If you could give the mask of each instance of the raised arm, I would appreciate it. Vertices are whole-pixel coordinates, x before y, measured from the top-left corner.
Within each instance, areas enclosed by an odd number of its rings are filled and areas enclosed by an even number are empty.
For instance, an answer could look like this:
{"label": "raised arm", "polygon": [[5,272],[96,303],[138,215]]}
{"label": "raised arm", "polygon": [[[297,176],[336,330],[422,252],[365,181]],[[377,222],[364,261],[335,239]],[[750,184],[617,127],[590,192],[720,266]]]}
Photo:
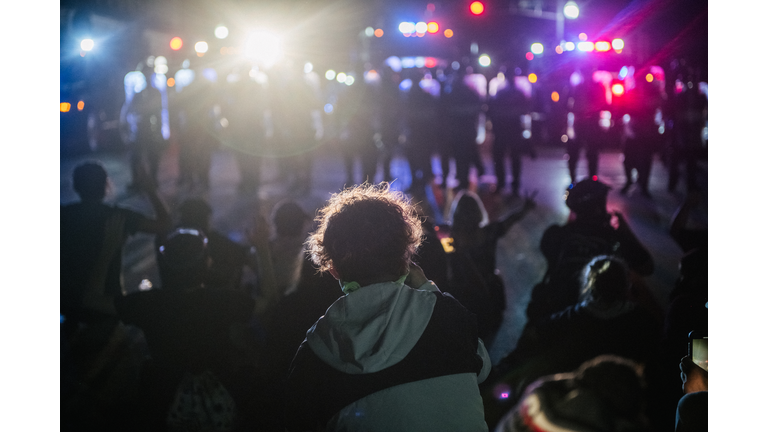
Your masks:
{"label": "raised arm", "polygon": [[501,221],[502,225],[504,234],[516,223],[524,218],[527,214],[529,212],[536,207],[535,197],[538,191],[536,190],[530,194],[524,196],[524,203],[522,209],[518,211],[513,213],[506,217]]}
{"label": "raised arm", "polygon": [[155,234],[163,234],[172,229],[172,220],[167,206],[159,195],[154,181],[151,180],[146,172],[140,169],[137,173],[137,177],[135,182],[142,190],[148,199],[155,213],[154,219],[148,218],[143,218],[139,223],[137,230],[143,232]]}

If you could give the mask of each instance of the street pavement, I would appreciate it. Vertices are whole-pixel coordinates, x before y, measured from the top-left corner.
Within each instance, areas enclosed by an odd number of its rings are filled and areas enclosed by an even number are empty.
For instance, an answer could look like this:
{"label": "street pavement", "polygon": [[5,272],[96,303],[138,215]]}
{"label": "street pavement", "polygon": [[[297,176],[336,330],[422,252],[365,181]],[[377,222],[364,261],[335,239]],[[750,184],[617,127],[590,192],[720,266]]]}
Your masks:
{"label": "street pavement", "polygon": [[[505,283],[508,305],[503,324],[496,338],[489,348],[492,361],[496,363],[514,348],[525,323],[525,310],[532,288],[544,275],[546,263],[538,248],[543,231],[552,224],[564,224],[570,214],[563,200],[564,190],[570,184],[564,148],[540,146],[536,159],[523,158],[522,194],[536,192],[537,207],[515,226],[499,241],[497,253],[498,268]],[[292,196],[310,213],[321,206],[331,193],[338,192],[344,185],[344,168],[340,154],[331,144],[321,148],[314,155],[310,193],[304,196],[296,196],[288,189],[274,160],[264,160],[262,174],[263,185],[257,194],[241,194],[238,190],[239,176],[236,156],[225,148],[213,153],[211,172],[211,186],[207,192],[183,190],[176,185],[178,174],[178,150],[173,144],[162,158],[160,169],[160,193],[172,209],[186,197],[204,196],[213,207],[213,227],[237,241],[245,242],[245,231],[259,211],[267,217],[273,205],[286,196]],[[676,193],[666,192],[668,172],[657,156],[653,164],[650,185],[651,199],[641,196],[639,189],[633,189],[625,196],[618,193],[625,181],[621,152],[609,149],[600,156],[599,179],[613,188],[608,196],[608,209],[621,211],[636,234],[651,252],[655,261],[655,273],[644,280],[660,307],[666,308],[668,294],[673,286],[682,252],[667,233],[673,214],[685,197],[684,184],[680,184]],[[129,193],[127,188],[130,178],[127,153],[114,151],[60,159],[61,204],[78,200],[71,187],[71,172],[77,164],[87,159],[98,159],[104,163],[111,179],[112,189],[106,201],[151,214],[149,202],[142,195]],[[129,239],[124,249],[124,279],[126,292],[135,291],[143,279],[159,284],[152,235],[138,234]],[[505,194],[491,195],[486,192],[494,180],[492,176],[477,177],[473,170],[472,178],[487,207],[491,220],[521,208],[523,199]],[[707,227],[707,161],[700,161],[703,195],[701,204],[691,215],[689,227]],[[391,167],[394,179],[393,188],[406,191],[411,184],[407,162],[402,157],[394,157]],[[429,188],[426,192],[427,210],[441,223],[444,212]],[[493,173],[489,152],[484,143],[481,149],[487,173]],[[586,160],[581,160],[577,174],[580,179],[586,176]],[[360,180],[360,166],[356,167],[356,180]],[[441,169],[435,159],[432,164],[437,172]],[[455,181],[449,176],[449,186]],[[376,179],[381,179],[381,169]]]}

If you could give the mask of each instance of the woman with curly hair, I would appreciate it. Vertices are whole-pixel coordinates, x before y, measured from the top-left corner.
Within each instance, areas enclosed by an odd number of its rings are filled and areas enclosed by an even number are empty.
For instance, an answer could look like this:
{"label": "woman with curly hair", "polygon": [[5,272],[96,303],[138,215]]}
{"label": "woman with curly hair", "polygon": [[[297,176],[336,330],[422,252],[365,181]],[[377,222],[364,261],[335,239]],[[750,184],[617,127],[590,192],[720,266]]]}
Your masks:
{"label": "woman with curly hair", "polygon": [[415,209],[401,193],[391,191],[387,182],[376,185],[365,184],[334,194],[316,218],[319,226],[307,241],[308,252],[321,271],[328,271],[338,280],[344,293],[309,330],[294,359],[288,378],[286,420],[287,430],[446,431],[487,431],[478,385],[490,372],[490,360],[483,344],[478,337],[475,317],[453,298],[441,292],[411,260],[422,239],[422,228]]}

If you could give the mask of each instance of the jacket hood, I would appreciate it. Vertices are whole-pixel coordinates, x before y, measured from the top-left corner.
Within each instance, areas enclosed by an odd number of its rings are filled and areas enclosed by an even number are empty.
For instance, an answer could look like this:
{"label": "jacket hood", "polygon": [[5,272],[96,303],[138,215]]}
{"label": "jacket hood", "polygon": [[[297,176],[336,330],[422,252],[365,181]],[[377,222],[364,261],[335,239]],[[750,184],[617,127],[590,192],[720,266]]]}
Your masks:
{"label": "jacket hood", "polygon": [[309,346],[318,357],[333,368],[345,373],[356,374],[377,372],[398,363],[408,354],[420,338],[431,318],[436,300],[433,292],[437,289],[430,281],[417,290],[396,282],[384,282],[363,287],[339,299],[331,305],[324,315],[307,332],[307,342]]}

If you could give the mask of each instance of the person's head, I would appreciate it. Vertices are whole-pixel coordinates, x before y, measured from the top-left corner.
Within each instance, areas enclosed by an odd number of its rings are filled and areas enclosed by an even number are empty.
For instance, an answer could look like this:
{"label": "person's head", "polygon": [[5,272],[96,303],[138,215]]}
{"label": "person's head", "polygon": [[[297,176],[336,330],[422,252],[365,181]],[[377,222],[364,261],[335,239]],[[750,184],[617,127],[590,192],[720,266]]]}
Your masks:
{"label": "person's head", "polygon": [[79,195],[82,200],[93,201],[91,200],[99,201],[103,200],[106,195],[108,180],[107,172],[102,164],[96,161],[88,161],[79,165],[74,169],[72,177],[74,191]]}
{"label": "person's head", "polygon": [[626,300],[628,296],[630,285],[629,271],[628,267],[624,261],[618,257],[602,255],[594,258],[585,266],[584,273],[584,281],[581,293],[581,298],[593,300],[599,302],[608,303],[621,302]]}
{"label": "person's head", "polygon": [[683,383],[682,387],[685,394],[687,394],[702,391],[708,391],[708,371],[700,367],[692,361],[691,357],[687,356],[682,358],[679,366],[681,371],[681,378]]}
{"label": "person's head", "polygon": [[200,230],[189,228],[178,228],[168,235],[162,242],[158,249],[159,254],[158,265],[163,288],[168,289],[180,289],[198,287],[202,284],[207,274],[209,266],[208,241],[204,234]]}
{"label": "person's head", "polygon": [[303,209],[299,203],[291,199],[284,199],[275,205],[272,211],[271,217],[271,221],[276,233],[280,237],[293,237],[305,235],[307,229],[306,227],[311,218]]}
{"label": "person's head", "polygon": [[455,197],[452,204],[450,214],[451,225],[455,229],[467,231],[472,231],[485,225],[488,223],[488,214],[479,196],[473,192],[466,190],[462,190]]}
{"label": "person's head", "polygon": [[600,217],[606,215],[607,195],[611,187],[597,180],[589,179],[585,179],[569,187],[566,191],[566,206],[573,211],[578,218]]}
{"label": "person's head", "polygon": [[403,193],[390,191],[388,182],[377,185],[365,184],[346,189],[332,196],[324,208],[320,210],[317,217],[318,227],[307,240],[308,252],[321,272],[328,270],[338,279],[348,282],[358,282],[361,286],[384,281],[388,278],[395,280],[408,272],[411,259],[422,240],[422,227],[415,210]]}
{"label": "person's head", "polygon": [[641,426],[647,424],[647,419],[644,414],[645,394],[641,366],[627,359],[611,355],[602,355],[584,363],[574,372],[551,375],[538,380],[529,386],[516,408],[501,421],[505,430],[520,432],[590,431],[617,430],[646,430]]}
{"label": "person's head", "polygon": [[210,221],[212,214],[212,209],[208,203],[203,199],[199,198],[191,198],[184,201],[178,208],[179,216],[179,224],[182,226],[196,228],[205,231],[209,229]]}

